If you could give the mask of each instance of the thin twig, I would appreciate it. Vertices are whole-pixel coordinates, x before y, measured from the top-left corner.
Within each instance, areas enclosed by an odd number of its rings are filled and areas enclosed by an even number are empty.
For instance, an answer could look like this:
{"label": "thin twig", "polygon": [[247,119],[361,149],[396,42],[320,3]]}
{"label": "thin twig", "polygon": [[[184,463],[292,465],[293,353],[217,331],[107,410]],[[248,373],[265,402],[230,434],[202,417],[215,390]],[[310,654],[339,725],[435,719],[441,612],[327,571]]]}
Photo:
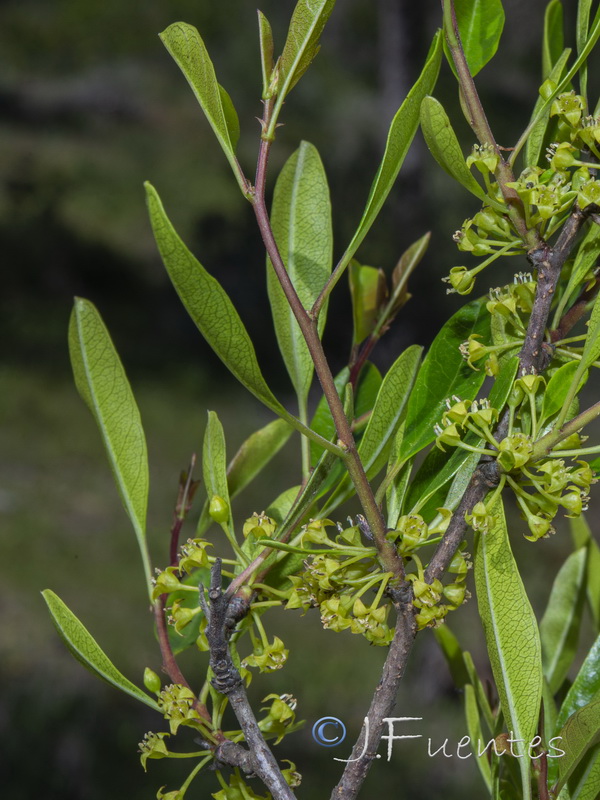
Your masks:
{"label": "thin twig", "polygon": [[[394,546],[386,537],[386,524],[381,510],[376,501],[357,450],[350,424],[347,419],[335,385],[333,377],[319,337],[317,324],[303,306],[286,269],[273,234],[265,199],[266,172],[268,163],[271,141],[262,138],[258,157],[253,204],[257,221],[269,258],[305,340],[315,367],[315,371],[320,382],[334,421],[338,438],[338,444],[345,451],[342,457],[375,538],[382,565],[386,571],[392,572],[398,582],[404,581],[404,565]],[[262,125],[267,129],[272,102],[267,100]]]}
{"label": "thin twig", "polygon": [[212,683],[216,690],[227,697],[242,730],[249,749],[242,763],[238,760],[242,755],[239,748],[221,747],[218,755],[225,760],[229,753],[235,759],[234,763],[243,768],[248,772],[253,772],[260,778],[276,800],[295,800],[295,796],[286,782],[276,760],[266,742],[248,700],[243,682],[231,658],[228,645],[228,641],[237,620],[231,613],[230,598],[222,589],[221,561],[217,558],[211,570],[211,582],[208,594],[210,603],[210,613],[206,633],[210,648],[210,663],[214,676]]}

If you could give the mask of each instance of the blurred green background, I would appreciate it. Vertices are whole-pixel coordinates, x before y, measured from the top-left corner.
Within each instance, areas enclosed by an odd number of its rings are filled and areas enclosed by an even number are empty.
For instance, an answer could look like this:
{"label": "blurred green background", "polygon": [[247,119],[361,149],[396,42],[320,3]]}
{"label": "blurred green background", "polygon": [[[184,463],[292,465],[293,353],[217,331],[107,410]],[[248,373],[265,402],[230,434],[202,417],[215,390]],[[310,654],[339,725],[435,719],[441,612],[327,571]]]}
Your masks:
{"label": "blurred green background", "polygon": [[[108,326],[134,386],[149,442],[152,490],[148,538],[156,566],[167,563],[168,533],[179,473],[200,448],[207,409],[217,410],[225,426],[230,456],[249,433],[269,420],[269,414],[237,385],[201,340],[171,288],[157,256],[146,218],[141,182],[152,180],[182,236],[229,292],[256,341],[258,353],[279,396],[292,400],[274,343],[264,284],[264,256],[248,205],[242,197],[188,87],[156,36],[178,18],[196,25],[204,36],[221,81],[232,96],[242,123],[240,159],[250,175],[257,145],[260,86],[255,4],[244,0],[102,0],[4,0],[0,5],[0,243],[3,269],[0,296],[0,609],[0,785],[6,798],[80,799],[153,797],[160,784],[176,789],[186,773],[179,763],[150,762],[148,775],[140,767],[135,748],[146,730],[162,730],[162,720],[92,678],[68,655],[52,627],[39,592],[49,586],[81,617],[122,671],[139,684],[144,666],[160,667],[134,539],[121,508],[93,421],[72,387],[65,333],[73,294],[95,301]],[[439,4],[394,0],[344,0],[334,12],[315,65],[290,96],[271,162],[270,179],[303,137],[318,146],[330,178],[338,256],[359,219],[391,118],[418,73],[439,18]],[[294,693],[307,726],[281,748],[306,776],[299,797],[327,797],[348,749],[319,749],[309,734],[314,720],[331,714],[345,720],[351,740],[356,736],[386,653],[354,637],[322,632],[317,616],[286,613],[275,623],[293,654],[281,674],[257,676],[250,689],[255,702],[271,691]],[[429,253],[411,285],[413,297],[375,358],[383,369],[411,341],[428,345],[443,320],[461,304],[438,281],[458,259],[450,235],[475,208],[432,163],[418,137],[387,206],[360,254],[361,261],[391,270],[404,249],[427,229],[433,232]],[[526,121],[538,88],[543,1],[505,0],[508,22],[496,63],[481,73],[478,83],[499,142],[510,145]],[[430,634],[420,637],[398,702],[397,715],[424,717],[419,730],[438,747],[447,736],[456,743],[464,733],[461,703]],[[457,798],[480,789],[474,764],[455,759],[427,759],[425,739],[399,745],[390,764],[378,762],[364,791],[396,796]],[[539,612],[570,540],[565,534],[533,546],[516,541]],[[235,508],[239,520],[263,508],[298,475],[297,443],[294,439]],[[332,304],[325,340],[335,370],[345,362],[351,337],[348,292],[342,285]],[[452,616],[480,665],[485,664],[474,602]],[[262,4],[281,48],[293,0],[265,0]],[[445,68],[438,87],[468,148],[471,142],[459,112],[453,80]],[[206,797],[216,784],[199,780],[188,797]],[[184,660],[193,683],[195,659]],[[510,262],[504,274],[526,267]],[[194,515],[184,533],[193,534]]]}

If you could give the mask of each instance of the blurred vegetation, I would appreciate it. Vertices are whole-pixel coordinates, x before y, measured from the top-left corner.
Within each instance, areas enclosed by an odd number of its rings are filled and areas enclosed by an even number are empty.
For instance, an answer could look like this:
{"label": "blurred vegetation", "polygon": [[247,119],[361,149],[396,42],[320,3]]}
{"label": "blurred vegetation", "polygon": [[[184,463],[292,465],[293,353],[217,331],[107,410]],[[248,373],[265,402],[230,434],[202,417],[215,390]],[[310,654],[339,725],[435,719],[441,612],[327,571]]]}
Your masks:
{"label": "blurred vegetation", "polygon": [[[4,264],[0,297],[0,561],[2,565],[0,647],[0,784],[10,800],[150,797],[178,766],[152,763],[145,777],[135,757],[136,742],[160,721],[86,674],[67,654],[47,618],[38,590],[49,586],[62,595],[128,677],[139,682],[144,666],[159,667],[135,543],[119,503],[94,425],[70,381],[65,332],[74,293],[98,304],[133,381],[149,441],[152,487],[149,533],[154,561],[162,566],[179,472],[199,448],[207,408],[217,409],[227,432],[230,455],[250,432],[268,420],[267,413],[239,389],[201,340],[172,291],[155,251],[143,202],[142,181],[149,178],[159,189],[174,223],[207,267],[220,278],[258,342],[260,359],[278,365],[264,286],[264,257],[250,210],[242,198],[186,84],[155,35],[177,18],[196,24],[205,38],[221,80],[232,95],[242,120],[241,161],[250,171],[257,147],[259,79],[254,3],[178,0],[119,3],[114,0],[5,0],[0,7],[0,244]],[[343,0],[333,17],[315,66],[292,93],[272,161],[271,178],[302,137],[318,146],[330,177],[338,254],[349,238],[363,206],[390,119],[419,70],[439,16],[438,3],[418,4],[405,0]],[[461,299],[447,298],[439,279],[458,258],[449,236],[470,211],[462,194],[448,203],[450,184],[431,162],[419,140],[389,204],[359,256],[390,272],[402,250],[427,229],[434,230],[430,253],[410,288],[414,296],[378,356],[386,364],[409,340],[427,344]],[[252,686],[255,701],[271,691],[293,691],[308,725],[298,736],[297,762],[306,776],[304,796],[324,796],[340,766],[311,740],[310,727],[319,716],[337,715],[347,723],[350,739],[358,730],[385,654],[347,635],[342,643],[320,628],[316,617],[301,621],[292,613],[280,623],[295,652],[284,672]],[[528,42],[537,41],[544,2],[505,0],[508,23],[496,62],[477,79],[500,141],[510,143],[523,125],[537,90],[540,55]],[[397,713],[425,717],[420,731],[441,742],[464,735],[461,705],[430,636],[418,643]],[[425,740],[407,744],[369,778],[380,795],[406,786],[406,795],[418,800],[426,759]],[[438,757],[428,773],[428,790],[459,798],[476,779],[474,767]],[[266,507],[297,462],[289,446],[239,507],[239,515]],[[342,289],[333,305],[326,339],[335,366],[342,364],[350,344],[350,329],[335,321],[348,318],[348,294]],[[535,564],[532,578],[542,599],[569,540],[557,537],[546,545],[548,560]],[[262,5],[281,45],[294,0],[265,0]],[[475,604],[469,604],[454,625],[477,618]],[[276,367],[272,380],[280,395],[289,389]],[[477,625],[464,622],[479,655]],[[456,93],[446,76],[437,94]],[[420,695],[409,690],[411,676],[419,675]],[[524,558],[532,551],[519,543]]]}

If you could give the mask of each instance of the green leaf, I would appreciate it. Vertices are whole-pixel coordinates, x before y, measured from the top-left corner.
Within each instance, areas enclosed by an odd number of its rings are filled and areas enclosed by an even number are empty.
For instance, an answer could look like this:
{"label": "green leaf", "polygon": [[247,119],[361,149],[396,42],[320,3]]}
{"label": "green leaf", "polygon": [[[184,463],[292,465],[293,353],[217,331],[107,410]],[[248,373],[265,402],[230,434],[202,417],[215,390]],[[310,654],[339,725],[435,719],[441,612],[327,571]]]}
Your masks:
{"label": "green leaf", "polygon": [[[578,710],[582,708],[592,701],[600,698],[600,635],[592,646],[582,664],[577,675],[563,701],[555,722],[552,735],[558,735],[569,718]],[[554,783],[558,778],[558,762],[552,759],[549,763],[549,782]]]}
{"label": "green leaf", "polygon": [[392,188],[418,127],[421,102],[433,89],[436,83],[440,68],[442,51],[442,36],[440,30],[434,37],[426,62],[420,75],[392,120],[388,133],[383,158],[373,181],[362,217],[349,245],[340,262],[347,265],[359,247],[378,215]]}
{"label": "green leaf", "polygon": [[553,69],[564,50],[563,15],[563,8],[561,0],[551,0],[546,7],[544,19],[544,31],[542,51],[542,75],[544,81],[551,75]]}
{"label": "green leaf", "polygon": [[262,99],[269,99],[270,95],[270,85],[274,64],[274,44],[272,30],[269,22],[265,15],[257,9],[259,29],[259,38],[262,76],[263,82],[263,88]]}
{"label": "green leaf", "polygon": [[230,504],[226,465],[226,446],[224,433],[222,425],[215,411],[209,411],[207,424],[204,435],[202,464],[204,485],[209,499],[215,495],[220,496],[230,508]]}
{"label": "green leaf", "polygon": [[299,495],[301,486],[292,486],[282,492],[278,496],[267,508],[265,512],[268,516],[274,519],[280,525],[284,522],[291,510],[295,502]]}
{"label": "green leaf", "polygon": [[471,75],[475,76],[491,59],[496,53],[504,25],[505,18],[501,0],[454,0],[454,6],[462,45]]}
{"label": "green leaf", "polygon": [[600,633],[600,548],[591,534],[590,529],[584,516],[580,516],[569,520],[571,532],[576,548],[586,546],[588,551],[587,563],[586,588],[588,603],[595,625],[596,631]]}
{"label": "green leaf", "polygon": [[[479,455],[463,449],[457,448],[445,453],[438,448],[432,448],[412,480],[406,503],[409,513],[421,513],[427,501],[453,478],[455,478],[443,504],[444,508],[453,509],[464,493],[479,459]],[[496,408],[501,413],[512,388],[513,381],[517,372],[519,361],[517,357],[511,357],[504,362],[491,390],[488,399],[491,407]],[[483,440],[474,435],[468,435],[465,442],[472,446],[482,446]]]}
{"label": "green leaf", "polygon": [[[540,640],[536,621],[511,550],[501,496],[497,498],[490,511],[496,521],[489,532],[476,536],[475,567],[475,581],[479,611],[483,624],[488,652],[507,727],[514,739],[521,739],[525,744],[532,740],[537,730],[543,682]],[[531,798],[530,781],[530,759],[526,757],[519,760],[522,782],[523,798]],[[527,757],[526,745],[517,745]]]}
{"label": "green leaf", "polygon": [[489,197],[468,168],[459,143],[446,113],[441,103],[433,97],[426,95],[421,104],[420,118],[422,131],[427,146],[435,159],[442,168],[465,188],[486,204],[502,209],[502,205]]}
{"label": "green leaf", "polygon": [[[565,401],[573,379],[579,367],[579,362],[570,362],[560,367],[552,376],[546,388],[539,423],[541,425],[560,411]],[[587,380],[587,370],[581,377],[578,390]]]}
{"label": "green leaf", "polygon": [[484,343],[489,340],[489,316],[485,306],[486,297],[469,303],[461,308],[443,327],[435,338],[419,372],[409,400],[406,419],[406,430],[401,451],[401,459],[406,460],[435,440],[434,424],[438,422],[446,409],[445,400],[455,395],[469,401],[475,398],[485,378],[484,371],[474,371],[466,364],[459,351],[459,345],[473,333],[480,335]]}
{"label": "green leaf", "polygon": [[472,657],[469,651],[463,651],[463,658],[468,675],[470,684],[474,687],[479,709],[491,734],[497,726],[496,719],[489,703],[487,691],[482,682],[475,667]]}
{"label": "green leaf", "polygon": [[[365,433],[358,446],[358,452],[368,479],[373,478],[381,469],[387,460],[398,428],[404,415],[408,399],[415,380],[422,352],[422,347],[414,345],[405,350],[390,368],[382,383]],[[329,500],[323,513],[327,515],[332,509],[348,498],[352,491],[349,476],[345,475]]]}
{"label": "green leaf", "polygon": [[[386,479],[389,483],[386,492],[387,524],[389,528],[395,529],[402,511],[406,494],[408,490],[412,471],[413,460],[411,459],[403,463],[399,461],[398,456],[400,450],[404,432],[404,423],[399,428],[395,438]],[[395,472],[394,476],[390,481],[388,476],[390,472]]]}
{"label": "green leaf", "polygon": [[590,366],[593,362],[597,360],[600,355],[600,294],[596,299],[592,311],[588,325],[588,331],[583,350],[581,363],[586,368]]}
{"label": "green leaf", "polygon": [[279,64],[278,105],[282,103],[285,97],[306,71],[319,50],[319,40],[325,25],[335,5],[335,0],[299,0],[294,10]]}
{"label": "green leaf", "polygon": [[258,364],[254,348],[246,329],[228,296],[216,279],[211,276],[187,248],[174,229],[165,212],[157,192],[150,184],[145,183],[147,198],[154,235],[165,266],[173,284],[189,314],[210,346],[239,381],[262,402],[281,416],[286,416],[286,412],[268,387]]}
{"label": "green leaf", "polygon": [[[582,53],[588,40],[589,30],[589,23],[592,0],[578,0],[576,28],[576,36],[577,50],[578,54]],[[584,63],[581,68],[579,76],[580,84],[580,94],[587,99],[587,63]]]}
{"label": "green leaf", "polygon": [[[310,143],[302,142],[283,167],[275,187],[271,217],[273,232],[288,274],[304,308],[309,310],[319,295],[331,272],[332,249],[331,206],[326,176],[317,150]],[[301,404],[305,402],[313,378],[314,364],[302,333],[269,259],[267,259],[267,284],[278,343],[289,374]],[[318,328],[321,335],[325,324],[326,310],[324,306],[319,318]]]}
{"label": "green leaf", "polygon": [[588,653],[560,708],[556,723],[555,730],[559,731],[576,711],[593,701],[600,698],[600,636],[598,636]]}
{"label": "green leaf", "polygon": [[597,800],[600,795],[600,748],[596,747],[594,752],[588,753],[587,757],[574,772],[568,782],[568,787],[571,800]]}
{"label": "green leaf", "polygon": [[231,499],[241,492],[263,469],[289,439],[293,430],[285,420],[277,419],[250,435],[243,443],[228,466],[227,470],[229,494]]}
{"label": "green leaf", "polygon": [[116,668],[85,627],[57,595],[47,588],[42,594],[51,614],[53,621],[60,636],[74,657],[93,674],[145,704],[155,710],[159,710],[156,701],[132,683]]}
{"label": "green leaf", "polygon": [[483,736],[478,706],[475,691],[471,684],[465,684],[464,689],[465,715],[468,733],[471,740],[473,752],[475,756],[475,760],[481,775],[488,790],[491,794],[492,786],[491,769],[487,758],[478,756],[478,743],[483,740]]}
{"label": "green leaf", "polygon": [[385,301],[387,292],[386,279],[383,270],[374,267],[361,265],[354,258],[350,264],[348,276],[349,280],[353,314],[353,345],[358,345],[372,333],[377,323],[382,306]]}
{"label": "green leaf", "polygon": [[134,528],[148,581],[152,575],[146,545],[146,520],[149,485],[149,474],[146,442],[138,408],[121,362],[105,326],[95,306],[87,300],[76,297],[69,327],[69,350],[76,385],[79,392],[97,422],[122,501]]}
{"label": "green leaf", "polygon": [[556,693],[567,676],[571,664],[576,654],[585,593],[586,548],[581,548],[569,556],[560,569],[553,584],[548,604],[540,625],[540,633],[544,674],[548,681],[552,693]]}
{"label": "green leaf", "polygon": [[194,26],[181,22],[172,24],[160,34],[160,38],[186,78],[194,93],[227,158],[239,180],[240,171],[235,159],[235,149],[239,135],[239,121],[232,102],[226,91],[218,84],[213,65],[202,39]]}
{"label": "green leaf", "polygon": [[558,793],[585,755],[600,742],[600,697],[577,711],[567,721],[559,734],[562,739],[561,748],[565,751],[565,755],[559,759],[558,773],[559,777],[554,791]]}
{"label": "green leaf", "polygon": [[573,265],[567,286],[562,295],[559,303],[555,317],[558,323],[566,307],[567,303],[575,291],[578,290],[587,273],[593,269],[600,254],[600,226],[593,222],[577,249],[577,253]]}
{"label": "green leaf", "polygon": [[596,13],[592,26],[584,46],[575,62],[534,114],[527,127],[521,136],[511,155],[509,162],[512,165],[519,154],[522,146],[529,136],[531,131],[537,124],[539,120],[545,116],[555,98],[560,94],[566,91],[573,78],[581,68],[600,37],[600,8]]}
{"label": "green leaf", "polygon": [[436,640],[442,651],[450,671],[454,684],[457,689],[463,689],[469,682],[469,676],[465,666],[462,649],[456,637],[447,624],[443,624],[433,630]]}
{"label": "green leaf", "polygon": [[[536,120],[529,133],[527,140],[525,154],[526,163],[535,166],[541,161],[546,164],[543,151],[548,130],[550,115],[550,106],[546,104],[544,97],[539,95],[532,113],[531,119]],[[571,54],[571,48],[566,48],[559,57],[548,77],[549,81],[556,85],[560,82],[561,78]],[[544,112],[538,115],[543,106]]]}

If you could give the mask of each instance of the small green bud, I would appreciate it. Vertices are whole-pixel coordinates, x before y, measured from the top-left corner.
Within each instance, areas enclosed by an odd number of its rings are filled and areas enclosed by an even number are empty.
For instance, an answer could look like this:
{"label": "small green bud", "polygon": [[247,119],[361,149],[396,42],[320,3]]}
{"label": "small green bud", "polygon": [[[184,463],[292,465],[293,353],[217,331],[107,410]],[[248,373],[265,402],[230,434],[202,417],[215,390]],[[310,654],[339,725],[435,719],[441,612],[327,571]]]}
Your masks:
{"label": "small green bud", "polygon": [[144,671],[143,680],[144,686],[150,691],[156,694],[160,693],[162,686],[160,678],[153,670],[147,667]]}
{"label": "small green bud", "polygon": [[229,507],[225,500],[218,495],[213,495],[209,504],[209,514],[213,520],[219,524],[223,524],[227,522],[230,516]]}

